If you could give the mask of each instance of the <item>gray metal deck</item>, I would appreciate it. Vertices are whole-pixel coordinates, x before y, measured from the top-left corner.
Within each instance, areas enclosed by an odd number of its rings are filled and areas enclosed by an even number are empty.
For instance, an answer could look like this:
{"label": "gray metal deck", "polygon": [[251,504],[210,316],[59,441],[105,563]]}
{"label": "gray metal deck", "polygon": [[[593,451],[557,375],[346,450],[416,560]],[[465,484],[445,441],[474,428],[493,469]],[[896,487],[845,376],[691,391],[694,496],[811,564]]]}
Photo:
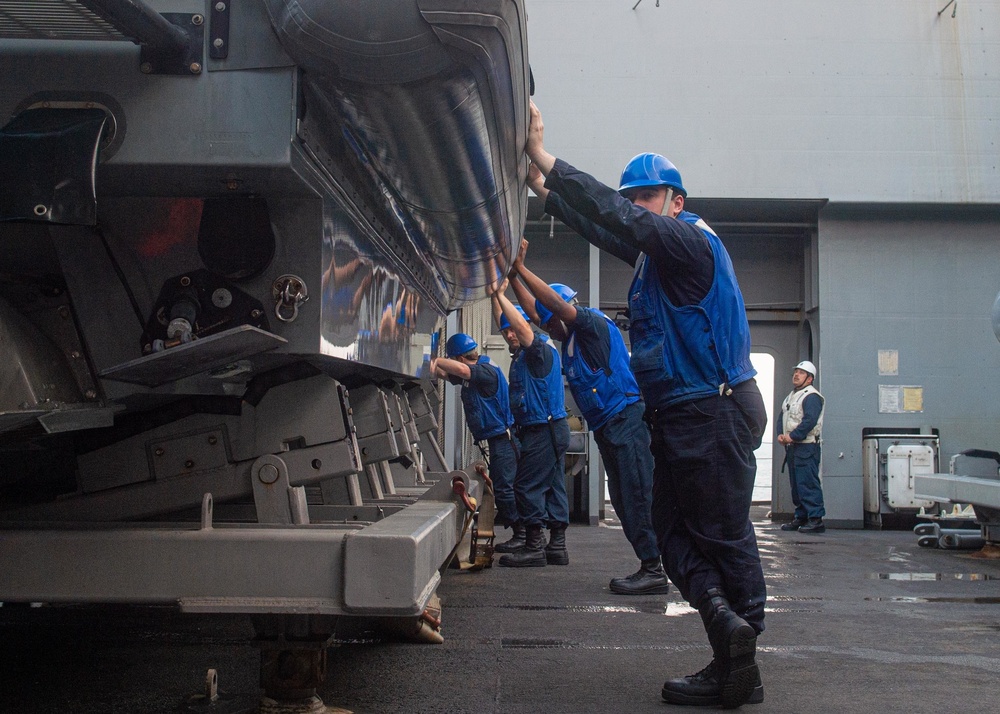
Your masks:
{"label": "gray metal deck", "polygon": [[[569,529],[570,566],[515,570],[496,568],[479,573],[446,572],[439,590],[443,603],[443,646],[396,643],[373,631],[340,633],[343,643],[331,650],[328,680],[322,692],[325,702],[363,714],[438,712],[459,713],[668,712],[681,709],[660,703],[659,692],[664,677],[697,672],[709,658],[698,616],[677,596],[633,598],[610,594],[606,581],[634,566],[630,548],[614,525],[575,526]],[[965,552],[921,549],[910,532],[833,531],[814,537],[782,532],[757,508],[755,513],[769,591],[767,630],[758,642],[766,703],[742,709],[753,714],[790,713],[995,711],[1000,660],[1000,562],[975,559]],[[5,712],[171,712],[201,685],[207,667],[219,669],[219,687],[246,700],[256,694],[258,652],[246,642],[251,627],[236,615],[204,619],[166,609],[78,610],[63,607],[12,610],[0,607],[0,688]]]}

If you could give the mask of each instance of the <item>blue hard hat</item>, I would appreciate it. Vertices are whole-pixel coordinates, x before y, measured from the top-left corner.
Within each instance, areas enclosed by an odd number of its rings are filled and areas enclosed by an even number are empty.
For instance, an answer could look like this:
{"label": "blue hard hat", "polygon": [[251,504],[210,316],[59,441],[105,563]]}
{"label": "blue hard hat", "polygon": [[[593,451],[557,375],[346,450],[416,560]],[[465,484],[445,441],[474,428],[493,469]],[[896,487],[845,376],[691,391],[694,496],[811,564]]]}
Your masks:
{"label": "blue hard hat", "polygon": [[[548,286],[555,291],[564,301],[568,303],[577,295],[577,291],[564,284],[558,283],[553,283]],[[551,318],[554,314],[546,306],[536,299],[535,308],[539,316],[540,325],[544,326]]]}
{"label": "blue hard hat", "polygon": [[558,283],[553,283],[548,286],[555,291],[562,299],[568,303],[577,295],[577,291],[564,284]]}
{"label": "blue hard hat", "polygon": [[670,161],[661,155],[653,153],[644,153],[636,156],[628,162],[622,173],[619,192],[634,188],[654,186],[667,186],[673,188],[683,196],[687,196],[679,171]]}
{"label": "blue hard hat", "polygon": [[452,358],[463,355],[477,348],[478,346],[474,339],[466,333],[457,333],[449,337],[446,343],[445,350],[447,358]]}
{"label": "blue hard hat", "polygon": [[535,306],[536,313],[538,314],[540,327],[546,325],[553,315],[553,312],[546,307],[546,306],[536,299]]}
{"label": "blue hard hat", "polygon": [[[501,314],[499,328],[501,331],[511,327],[510,323],[506,315],[507,314]],[[527,322],[530,320],[524,310],[519,306],[515,306],[515,308],[518,312],[525,320]]]}

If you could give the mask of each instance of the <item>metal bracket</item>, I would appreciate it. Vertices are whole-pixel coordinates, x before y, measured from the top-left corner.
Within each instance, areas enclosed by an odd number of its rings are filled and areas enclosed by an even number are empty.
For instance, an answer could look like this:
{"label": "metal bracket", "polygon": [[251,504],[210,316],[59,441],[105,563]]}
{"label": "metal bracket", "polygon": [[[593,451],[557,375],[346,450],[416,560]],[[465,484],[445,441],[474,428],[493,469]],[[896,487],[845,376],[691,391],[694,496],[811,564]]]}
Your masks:
{"label": "metal bracket", "polygon": [[390,406],[387,394],[375,385],[366,385],[350,389],[351,408],[362,464],[366,465],[399,457],[401,452],[396,437],[396,430],[391,418]]}
{"label": "metal bracket", "polygon": [[0,129],[0,219],[74,225],[95,225],[97,221],[97,207],[94,177],[107,116],[102,109],[92,108],[40,108],[23,111]]}
{"label": "metal bracket", "polygon": [[204,37],[204,16],[199,14],[181,13],[161,13],[162,18],[179,30],[178,36],[181,38],[178,42],[154,46],[146,43],[141,44],[140,63],[140,71],[145,74],[198,75],[203,71],[204,65],[203,53]]}
{"label": "metal bracket", "polygon": [[289,497],[290,485],[287,464],[280,458],[273,455],[265,455],[258,458],[254,463],[251,470],[251,476],[258,523],[269,523],[290,524],[294,522],[291,501]]}
{"label": "metal bracket", "polygon": [[224,59],[228,57],[229,44],[230,10],[231,0],[217,0],[212,3],[211,9],[209,31],[209,54],[212,59]]}

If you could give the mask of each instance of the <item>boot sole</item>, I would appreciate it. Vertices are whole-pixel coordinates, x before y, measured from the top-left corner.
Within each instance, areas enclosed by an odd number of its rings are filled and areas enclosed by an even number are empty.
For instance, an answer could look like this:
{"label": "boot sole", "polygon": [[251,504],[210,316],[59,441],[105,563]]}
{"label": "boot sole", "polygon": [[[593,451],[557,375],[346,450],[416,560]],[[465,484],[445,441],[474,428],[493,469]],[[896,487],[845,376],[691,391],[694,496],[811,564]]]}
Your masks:
{"label": "boot sole", "polygon": [[504,567],[545,567],[547,564],[545,559],[539,559],[527,561],[518,561],[512,562],[510,561],[504,562],[504,558],[499,559],[499,566]]}
{"label": "boot sole", "polygon": [[[661,697],[666,703],[690,706],[718,706],[722,703],[720,695],[713,695],[699,696],[684,694],[664,687],[661,691]],[[759,704],[764,702],[764,692],[763,685],[759,685],[754,688],[753,692],[745,703],[748,704]]]}
{"label": "boot sole", "polygon": [[729,658],[724,675],[721,679],[721,691],[720,702],[723,708],[736,708],[747,702],[753,694],[759,677],[759,670],[755,661],[756,633],[748,623],[735,628],[729,635]]}
{"label": "boot sole", "polygon": [[569,559],[568,554],[559,555],[557,556],[551,555],[547,553],[546,556],[546,560],[547,564],[552,565],[569,565]]}
{"label": "boot sole", "polygon": [[614,585],[609,585],[609,588],[612,593],[624,595],[643,595],[666,594],[669,592],[669,583],[641,589],[627,589],[618,587]]}

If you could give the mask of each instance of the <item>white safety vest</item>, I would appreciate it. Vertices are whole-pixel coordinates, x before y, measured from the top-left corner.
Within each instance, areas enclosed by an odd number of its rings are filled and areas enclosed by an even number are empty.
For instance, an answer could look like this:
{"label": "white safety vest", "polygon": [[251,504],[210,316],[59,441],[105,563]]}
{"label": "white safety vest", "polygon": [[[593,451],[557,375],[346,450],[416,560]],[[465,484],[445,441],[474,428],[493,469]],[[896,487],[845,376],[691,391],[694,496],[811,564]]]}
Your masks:
{"label": "white safety vest", "polygon": [[[784,400],[782,406],[782,421],[784,434],[789,434],[797,428],[802,421],[804,416],[803,403],[806,397],[813,393],[823,397],[814,386],[810,385],[798,390],[793,390]],[[825,409],[825,399],[817,421],[813,429],[807,434],[805,438],[795,443],[817,443],[820,439]]]}

